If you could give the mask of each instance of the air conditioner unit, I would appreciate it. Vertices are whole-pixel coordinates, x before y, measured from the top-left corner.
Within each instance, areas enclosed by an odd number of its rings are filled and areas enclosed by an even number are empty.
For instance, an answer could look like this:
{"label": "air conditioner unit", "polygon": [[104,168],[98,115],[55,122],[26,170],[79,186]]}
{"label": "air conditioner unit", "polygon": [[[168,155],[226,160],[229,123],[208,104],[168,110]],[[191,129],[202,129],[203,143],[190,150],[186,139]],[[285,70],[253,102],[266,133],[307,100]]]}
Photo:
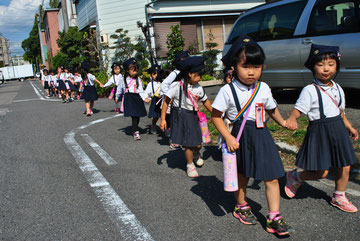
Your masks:
{"label": "air conditioner unit", "polygon": [[101,36],[100,34],[100,43],[103,44],[108,44],[108,38],[106,34],[102,34]]}

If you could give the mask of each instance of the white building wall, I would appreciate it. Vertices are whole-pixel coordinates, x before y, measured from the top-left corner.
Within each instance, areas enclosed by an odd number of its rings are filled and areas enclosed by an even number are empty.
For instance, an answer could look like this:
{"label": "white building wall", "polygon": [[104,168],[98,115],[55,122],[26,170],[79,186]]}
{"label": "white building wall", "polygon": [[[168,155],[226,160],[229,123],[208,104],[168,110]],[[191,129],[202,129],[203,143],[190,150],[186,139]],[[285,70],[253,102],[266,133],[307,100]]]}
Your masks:
{"label": "white building wall", "polygon": [[63,13],[62,8],[63,7],[59,8],[58,15],[59,31],[62,32],[65,30],[65,25]]}
{"label": "white building wall", "polygon": [[82,30],[86,28],[91,24],[97,21],[97,11],[96,0],[77,0],[76,2],[75,0],[76,5],[77,19],[79,30]]}

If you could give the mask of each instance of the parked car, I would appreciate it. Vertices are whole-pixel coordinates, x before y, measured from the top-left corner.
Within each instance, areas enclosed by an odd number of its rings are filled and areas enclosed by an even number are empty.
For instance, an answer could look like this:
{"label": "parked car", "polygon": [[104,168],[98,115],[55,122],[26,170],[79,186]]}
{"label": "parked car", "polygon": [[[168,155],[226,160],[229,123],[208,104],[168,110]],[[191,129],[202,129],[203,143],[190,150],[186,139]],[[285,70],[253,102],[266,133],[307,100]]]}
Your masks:
{"label": "parked car", "polygon": [[302,87],[310,82],[313,78],[312,73],[303,66],[309,54],[311,43],[325,45],[336,45],[340,47],[341,61],[341,68],[336,80],[344,87],[360,89],[360,0],[284,0],[258,6],[249,10],[240,16],[233,26],[225,45],[223,54],[226,54],[232,43],[237,37],[241,33],[247,34],[259,43],[263,48],[267,58],[266,63],[267,67],[263,73],[262,79],[268,83],[271,87]]}

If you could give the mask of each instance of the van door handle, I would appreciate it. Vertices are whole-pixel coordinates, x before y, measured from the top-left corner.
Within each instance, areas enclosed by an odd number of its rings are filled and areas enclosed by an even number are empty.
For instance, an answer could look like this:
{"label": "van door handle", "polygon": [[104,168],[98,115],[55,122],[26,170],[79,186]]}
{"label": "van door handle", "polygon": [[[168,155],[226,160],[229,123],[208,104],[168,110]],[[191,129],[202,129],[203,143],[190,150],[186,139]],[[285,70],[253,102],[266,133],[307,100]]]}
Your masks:
{"label": "van door handle", "polygon": [[304,44],[312,44],[312,40],[310,39],[305,39],[301,42]]}

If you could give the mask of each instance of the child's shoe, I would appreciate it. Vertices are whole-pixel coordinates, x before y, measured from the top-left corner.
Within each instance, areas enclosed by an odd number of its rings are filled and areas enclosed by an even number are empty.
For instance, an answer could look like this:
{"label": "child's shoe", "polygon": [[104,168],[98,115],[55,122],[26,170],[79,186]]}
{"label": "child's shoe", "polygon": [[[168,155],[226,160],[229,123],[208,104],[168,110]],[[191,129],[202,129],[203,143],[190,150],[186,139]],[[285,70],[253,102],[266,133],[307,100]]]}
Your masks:
{"label": "child's shoe", "polygon": [[93,114],[93,110],[91,108],[90,110],[91,116]]}
{"label": "child's shoe", "polygon": [[63,98],[62,103],[66,103],[66,100],[64,99]]}
{"label": "child's shoe", "polygon": [[136,131],[136,133],[135,131],[133,135],[134,139],[135,140],[141,140],[141,138],[139,132],[140,131]]}
{"label": "child's shoe", "polygon": [[153,125],[150,129],[150,134],[152,134],[156,135],[157,134],[156,125],[154,128]]}
{"label": "child's shoe", "polygon": [[287,176],[287,181],[285,187],[285,191],[286,195],[290,198],[293,198],[295,195],[298,189],[303,183],[302,181],[298,181],[295,176],[296,170],[295,168],[295,170],[287,172],[286,178]]}
{"label": "child's shoe", "polygon": [[330,203],[334,206],[339,208],[341,210],[345,212],[353,213],[358,211],[357,207],[350,202],[345,195],[341,195],[334,193],[332,199]]}
{"label": "child's shoe", "polygon": [[188,177],[193,178],[194,178],[198,177],[198,173],[194,164],[195,163],[190,163],[192,164],[187,164],[187,173]]}
{"label": "child's shoe", "polygon": [[182,147],[178,144],[172,143],[170,143],[169,148],[173,150],[179,149]]}
{"label": "child's shoe", "polygon": [[194,158],[193,158],[195,162],[195,163],[198,167],[202,167],[204,165],[204,161],[201,157],[200,152],[194,152]]}
{"label": "child's shoe", "polygon": [[258,223],[257,222],[256,218],[253,214],[249,205],[247,205],[243,207],[237,207],[237,205],[236,205],[233,212],[233,216],[238,219],[244,224],[250,225],[254,225]]}
{"label": "child's shoe", "polygon": [[168,128],[166,129],[165,130],[165,136],[169,138],[170,138],[170,129]]}
{"label": "child's shoe", "polygon": [[91,116],[91,112],[90,109],[87,109],[86,114],[87,116]]}
{"label": "child's shoe", "polygon": [[115,113],[118,114],[120,113],[120,108],[115,108]]}
{"label": "child's shoe", "polygon": [[271,233],[275,233],[281,236],[286,235],[290,234],[289,233],[294,231],[292,227],[286,223],[280,214],[279,214],[273,219],[272,220],[267,217],[267,223],[266,228],[267,232]]}
{"label": "child's shoe", "polygon": [[77,100],[80,100],[80,95],[77,95],[76,99],[77,97]]}

